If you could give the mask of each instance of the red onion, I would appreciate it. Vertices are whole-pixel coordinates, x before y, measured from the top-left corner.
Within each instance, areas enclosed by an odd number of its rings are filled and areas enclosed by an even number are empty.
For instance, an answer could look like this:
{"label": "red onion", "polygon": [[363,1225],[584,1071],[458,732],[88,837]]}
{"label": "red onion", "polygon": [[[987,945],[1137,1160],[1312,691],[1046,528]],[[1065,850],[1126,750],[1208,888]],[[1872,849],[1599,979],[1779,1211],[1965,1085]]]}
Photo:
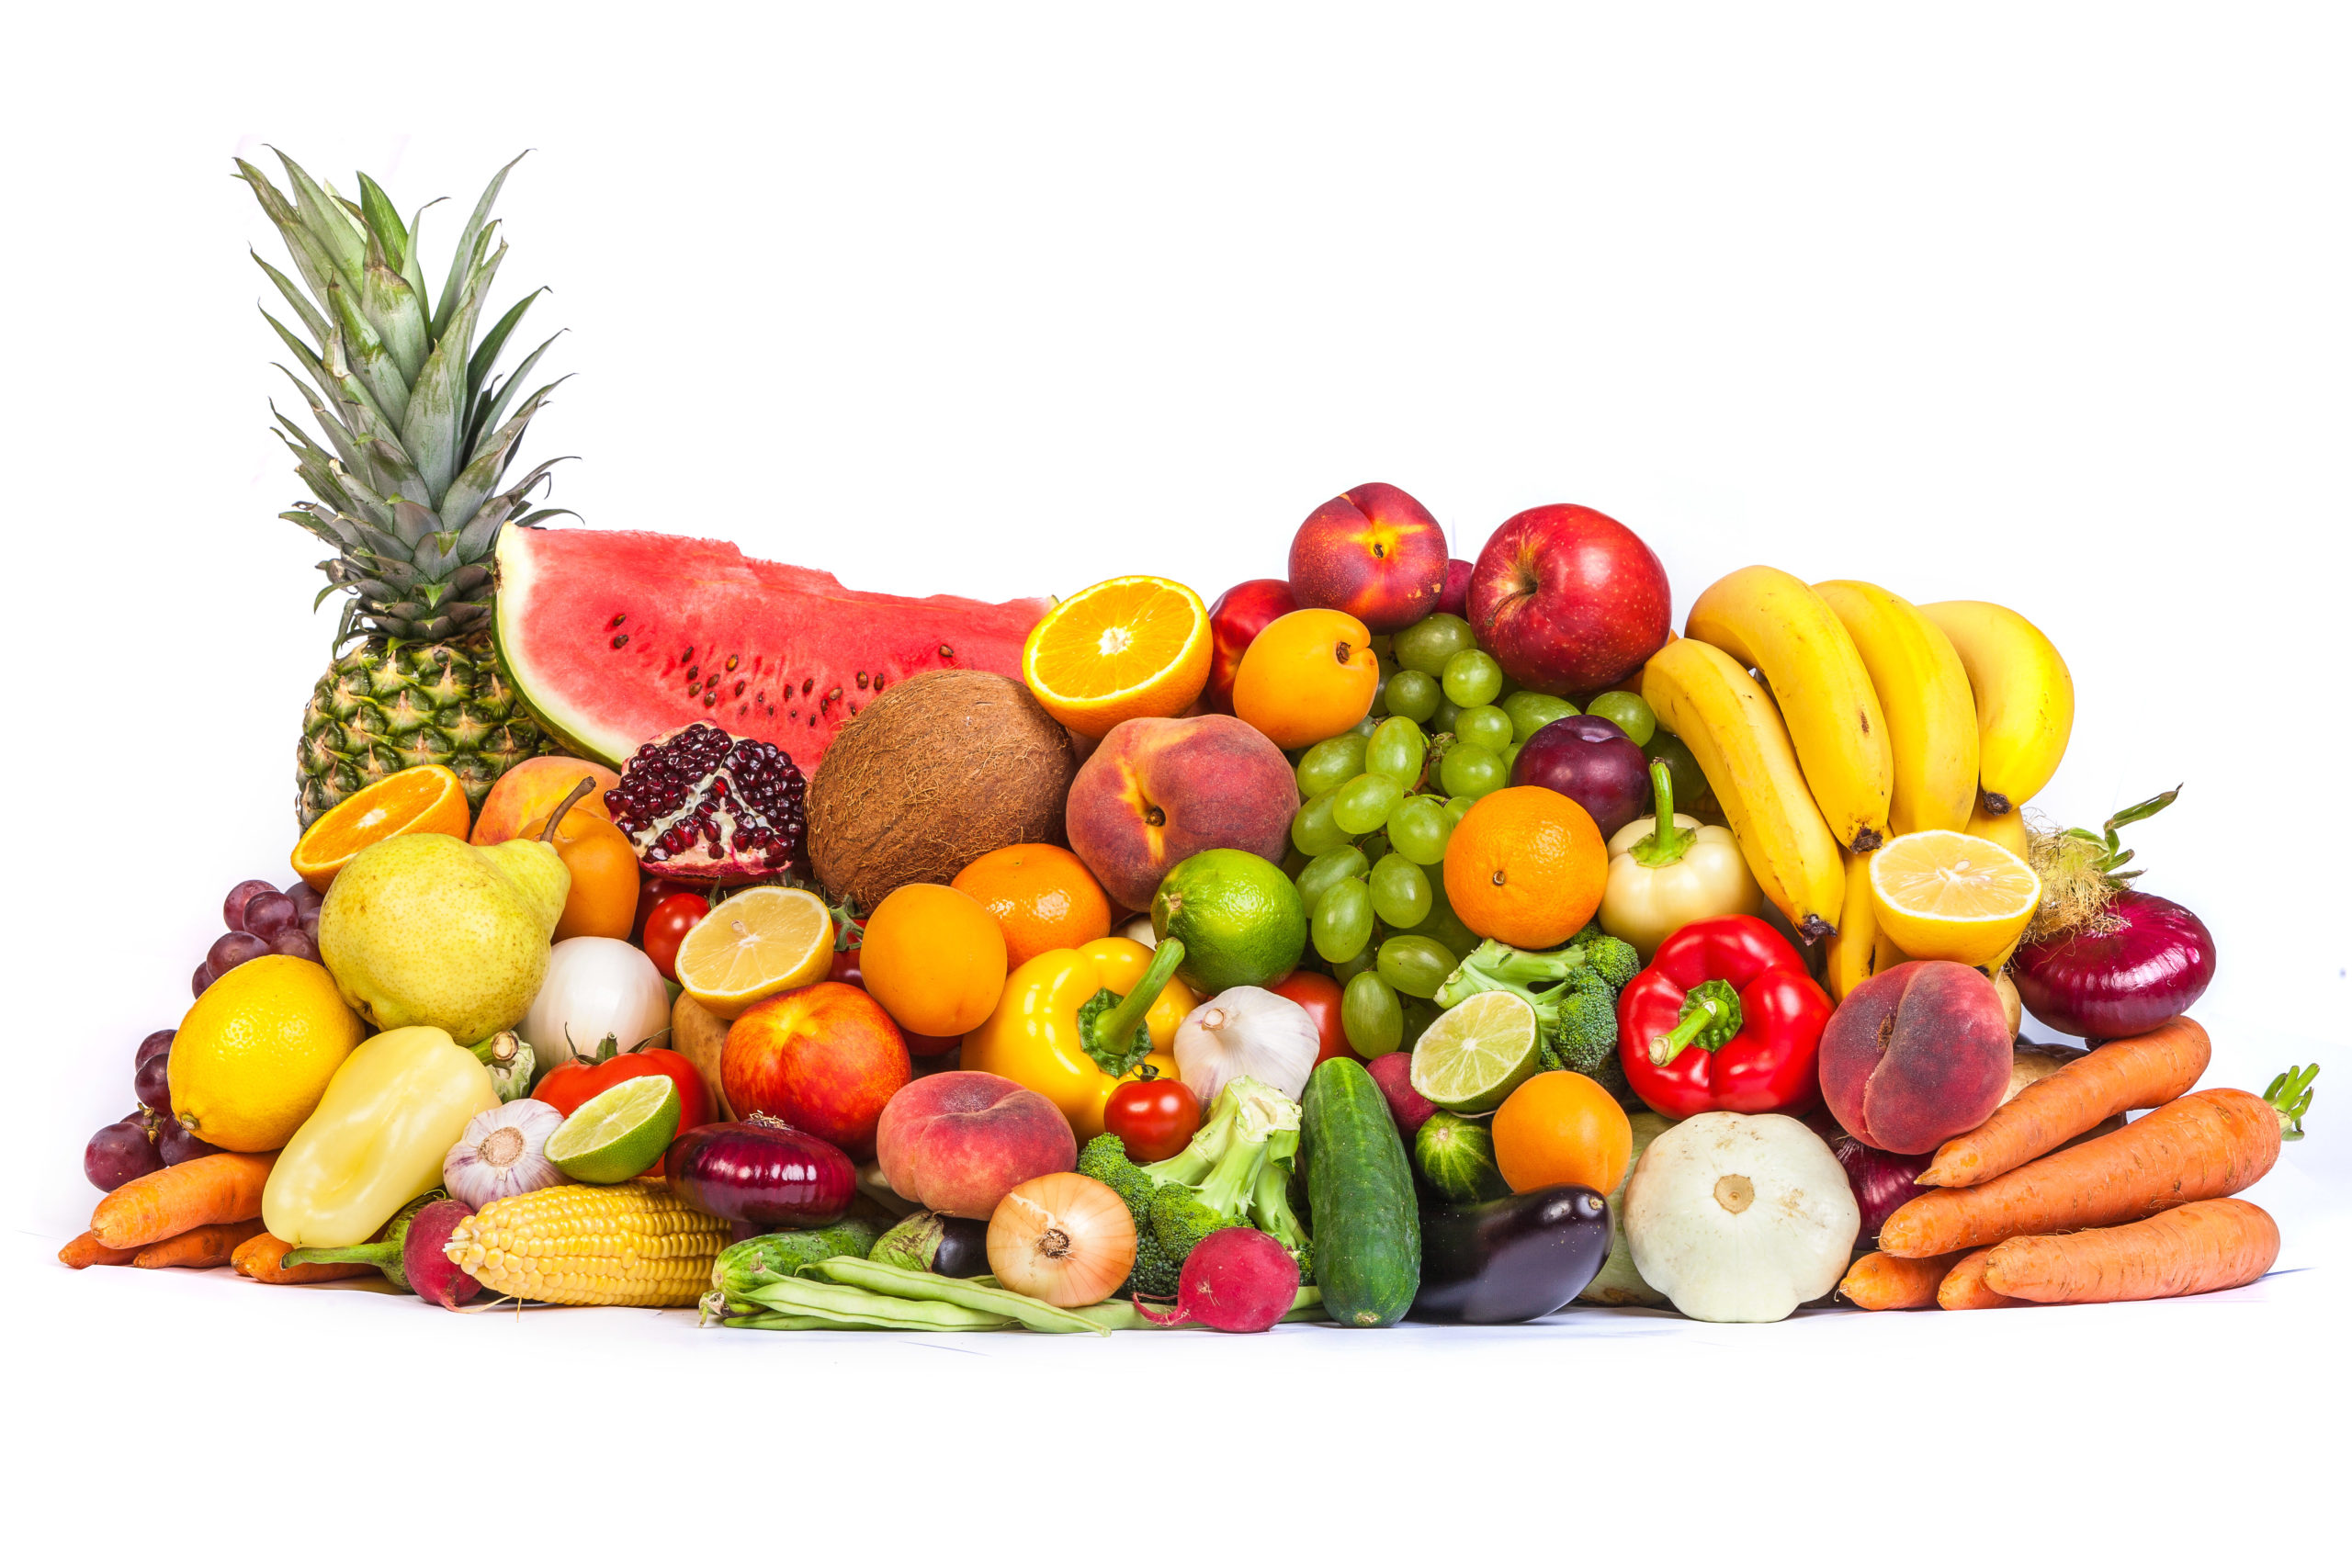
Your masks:
{"label": "red onion", "polygon": [[2213,936],[2197,915],[2171,900],[2129,888],[2118,892],[2096,924],[2066,935],[2020,944],[2009,966],[2022,1003],[2040,1021],[2064,1032],[2098,1041],[2141,1034],[2182,1013],[2204,993],[2215,973],[2216,954]]}
{"label": "red onion", "polygon": [[758,1225],[762,1231],[829,1225],[846,1212],[855,1193],[855,1171],[847,1156],[831,1145],[775,1119],[755,1113],[749,1121],[708,1124],[680,1135],[669,1147],[664,1169],[670,1188],[695,1207],[722,1219]]}
{"label": "red onion", "polygon": [[1861,1224],[1857,1246],[1875,1246],[1881,1227],[1899,1207],[1927,1190],[1915,1185],[1916,1178],[1933,1162],[1933,1153],[1912,1156],[1893,1154],[1874,1148],[1841,1133],[1833,1142],[1833,1150],[1845,1171],[1860,1213]]}

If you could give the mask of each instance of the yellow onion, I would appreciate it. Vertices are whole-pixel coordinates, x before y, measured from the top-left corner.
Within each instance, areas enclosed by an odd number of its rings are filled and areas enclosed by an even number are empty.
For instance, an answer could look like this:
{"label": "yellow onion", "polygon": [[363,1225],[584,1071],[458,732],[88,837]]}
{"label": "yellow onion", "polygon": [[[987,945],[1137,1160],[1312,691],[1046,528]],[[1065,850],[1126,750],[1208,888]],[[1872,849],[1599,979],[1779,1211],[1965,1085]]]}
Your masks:
{"label": "yellow onion", "polygon": [[1103,1183],[1072,1171],[1034,1177],[1012,1189],[993,1210],[987,1235],[987,1256],[991,1269],[1001,1286],[1058,1307],[1083,1306],[1104,1301],[1132,1271],[1136,1242],[1133,1221],[1124,1201]]}

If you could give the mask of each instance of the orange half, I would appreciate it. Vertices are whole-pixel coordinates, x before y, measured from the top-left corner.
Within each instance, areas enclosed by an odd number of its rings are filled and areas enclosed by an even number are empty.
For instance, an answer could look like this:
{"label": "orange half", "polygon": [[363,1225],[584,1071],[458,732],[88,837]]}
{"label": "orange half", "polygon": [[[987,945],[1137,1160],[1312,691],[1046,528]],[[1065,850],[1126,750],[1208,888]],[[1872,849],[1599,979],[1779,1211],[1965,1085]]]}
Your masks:
{"label": "orange half", "polygon": [[344,865],[363,850],[387,839],[403,834],[437,833],[466,839],[471,819],[462,784],[451,769],[437,763],[404,769],[359,791],[321,816],[302,835],[291,857],[292,866],[307,884],[323,894]]}
{"label": "orange half", "polygon": [[1189,587],[1164,578],[1137,576],[1111,579],[1056,604],[1030,633],[1023,655],[1023,678],[1042,707],[1070,729],[1098,739],[1129,717],[1173,717],[1193,705],[1206,682],[1213,651],[1207,607]]}

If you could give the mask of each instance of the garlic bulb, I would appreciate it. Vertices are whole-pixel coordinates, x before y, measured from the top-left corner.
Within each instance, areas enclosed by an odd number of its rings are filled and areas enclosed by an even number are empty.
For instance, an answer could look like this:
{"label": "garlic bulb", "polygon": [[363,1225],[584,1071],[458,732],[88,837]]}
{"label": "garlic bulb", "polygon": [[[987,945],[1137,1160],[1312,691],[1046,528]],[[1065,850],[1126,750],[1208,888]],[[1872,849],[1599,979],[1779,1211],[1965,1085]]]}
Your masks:
{"label": "garlic bulb", "polygon": [[518,1099],[477,1114],[444,1159],[444,1184],[450,1195],[479,1212],[496,1200],[562,1183],[566,1179],[545,1154],[546,1142],[565,1118],[549,1104],[534,1099]]}
{"label": "garlic bulb", "polygon": [[1220,993],[1188,1014],[1176,1032],[1172,1046],[1182,1081],[1206,1108],[1227,1081],[1239,1077],[1251,1076],[1293,1100],[1302,1097],[1319,1052],[1320,1037],[1315,1022],[1300,1005],[1260,987],[1236,987]]}

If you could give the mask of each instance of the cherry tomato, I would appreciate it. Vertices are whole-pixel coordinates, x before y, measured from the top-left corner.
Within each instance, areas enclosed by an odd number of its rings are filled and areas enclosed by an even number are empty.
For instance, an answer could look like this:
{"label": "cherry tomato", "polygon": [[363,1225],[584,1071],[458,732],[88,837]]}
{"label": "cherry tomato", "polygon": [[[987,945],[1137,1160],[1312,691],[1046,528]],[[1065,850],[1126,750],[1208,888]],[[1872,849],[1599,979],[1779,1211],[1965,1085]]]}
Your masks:
{"label": "cherry tomato", "polygon": [[643,946],[647,923],[653,908],[664,899],[681,893],[700,893],[704,891],[695,885],[643,872],[630,939],[634,942]]}
{"label": "cherry tomato", "polygon": [[852,948],[844,950],[836,950],[831,961],[828,978],[835,982],[863,987],[862,964],[862,948]]}
{"label": "cherry tomato", "polygon": [[1119,1136],[1131,1161],[1141,1164],[1170,1158],[1182,1150],[1201,1127],[1201,1110],[1197,1098],[1180,1081],[1170,1077],[1124,1082],[1114,1090],[1104,1107],[1103,1119],[1105,1130]]}
{"label": "cherry tomato", "polygon": [[1319,1043],[1317,1065],[1340,1055],[1358,1056],[1349,1045],[1341,1021],[1342,987],[1330,976],[1301,969],[1268,989],[1291,1000],[1305,1010],[1318,1030]]}
{"label": "cherry tomato", "polygon": [[709,913],[709,904],[704,897],[690,893],[673,893],[661,900],[650,912],[645,923],[641,942],[646,953],[664,979],[675,980],[674,965],[678,949],[685,935]]}

